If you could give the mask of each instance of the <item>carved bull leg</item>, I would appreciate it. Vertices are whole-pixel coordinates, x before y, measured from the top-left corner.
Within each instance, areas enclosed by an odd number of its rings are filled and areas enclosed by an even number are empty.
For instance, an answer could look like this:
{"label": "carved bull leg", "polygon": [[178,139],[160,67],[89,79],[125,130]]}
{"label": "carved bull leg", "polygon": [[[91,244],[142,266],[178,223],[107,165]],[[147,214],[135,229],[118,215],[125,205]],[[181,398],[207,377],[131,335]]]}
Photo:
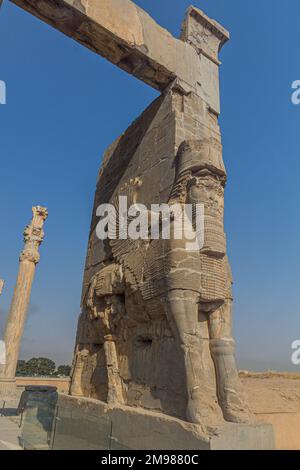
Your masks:
{"label": "carved bull leg", "polygon": [[115,326],[113,319],[114,318],[115,322],[120,319],[123,313],[124,307],[116,295],[104,296],[104,298],[107,306],[100,315],[102,322],[104,337],[104,349],[107,372],[107,379],[108,389],[107,402],[112,405],[117,404],[123,404],[124,402],[122,381],[120,375],[117,349],[116,344],[116,338],[114,334]]}
{"label": "carved bull leg", "polygon": [[186,418],[191,422],[204,425],[211,423],[211,419],[215,412],[212,402],[210,400],[210,392],[206,386],[206,381],[203,372],[204,369],[202,357],[203,351],[203,339],[199,337],[196,330],[198,319],[198,300],[199,296],[196,292],[177,289],[169,292],[167,300],[167,311],[168,319],[174,335],[177,340],[183,355],[186,374],[186,384],[188,400]]}
{"label": "carved bull leg", "polygon": [[245,399],[242,387],[238,374],[235,357],[235,343],[232,337],[232,299],[227,299],[223,304],[209,315],[210,347],[215,366],[217,379],[217,388],[219,401],[226,421],[238,423],[246,423],[250,421],[252,416]]}
{"label": "carved bull leg", "polygon": [[72,380],[70,388],[70,394],[73,396],[85,396],[85,391],[83,385],[82,377],[86,363],[89,354],[88,347],[81,345],[82,350],[79,350],[79,345],[77,345],[75,353],[73,363],[71,377],[72,375]]}
{"label": "carved bull leg", "polygon": [[113,335],[106,335],[105,338],[104,347],[106,362],[107,369],[108,389],[107,403],[111,405],[118,404],[124,404],[124,400],[122,390],[122,382],[120,377],[120,373],[118,363],[118,357],[117,355],[115,339]]}

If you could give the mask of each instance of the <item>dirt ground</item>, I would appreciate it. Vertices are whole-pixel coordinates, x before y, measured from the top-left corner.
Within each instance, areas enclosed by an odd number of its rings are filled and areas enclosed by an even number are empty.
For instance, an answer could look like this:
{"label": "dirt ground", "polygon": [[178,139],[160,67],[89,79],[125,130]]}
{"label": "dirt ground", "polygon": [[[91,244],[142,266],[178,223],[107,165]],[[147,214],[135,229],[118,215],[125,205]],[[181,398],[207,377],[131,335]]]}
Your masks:
{"label": "dirt ground", "polygon": [[300,450],[300,374],[267,372],[261,373],[241,372],[240,374],[251,408],[259,421],[269,422],[273,424],[275,433],[276,447],[281,450],[294,449]]}

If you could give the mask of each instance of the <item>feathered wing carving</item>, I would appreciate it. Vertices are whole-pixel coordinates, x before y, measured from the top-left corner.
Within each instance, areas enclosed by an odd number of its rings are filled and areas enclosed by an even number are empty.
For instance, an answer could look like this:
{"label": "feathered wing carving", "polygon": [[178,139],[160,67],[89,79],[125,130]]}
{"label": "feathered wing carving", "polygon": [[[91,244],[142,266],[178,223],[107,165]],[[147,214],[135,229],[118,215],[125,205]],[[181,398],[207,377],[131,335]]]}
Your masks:
{"label": "feathered wing carving", "polygon": [[[156,240],[144,240],[142,239],[134,240],[128,237],[125,239],[120,238],[120,213],[119,196],[127,196],[128,206],[137,203],[138,191],[142,183],[137,177],[124,185],[115,197],[113,204],[115,208],[113,224],[115,228],[115,232],[110,232],[109,241],[115,260],[121,264],[126,271],[126,281],[131,285],[139,288],[144,300],[149,300],[163,293],[165,289],[163,281],[167,273],[167,261],[164,253],[169,250],[166,244],[168,241],[160,239]],[[149,224],[148,229],[150,234],[150,212],[148,212],[148,220]],[[128,226],[134,218],[128,216]]]}
{"label": "feathered wing carving", "polygon": [[147,250],[147,255],[144,262],[144,281],[141,286],[141,290],[144,300],[149,300],[160,295],[164,294],[166,289],[164,280],[169,272],[169,267],[167,259],[168,246],[169,242],[168,240],[159,239],[157,240],[152,240]]}
{"label": "feathered wing carving", "polygon": [[[112,253],[116,261],[120,263],[126,271],[126,280],[132,285],[140,285],[143,281],[144,264],[149,241],[140,239],[134,240],[128,237],[126,239],[122,239],[120,235],[120,231],[122,228],[120,225],[120,211],[119,196],[126,196],[127,198],[128,207],[133,204],[137,203],[138,190],[142,183],[139,178],[136,178],[131,180],[122,187],[120,189],[117,195],[114,197],[113,204],[115,208],[115,212],[111,215],[112,225],[115,229],[115,231],[109,231],[109,241]],[[128,216],[127,223],[129,224],[135,218]]]}

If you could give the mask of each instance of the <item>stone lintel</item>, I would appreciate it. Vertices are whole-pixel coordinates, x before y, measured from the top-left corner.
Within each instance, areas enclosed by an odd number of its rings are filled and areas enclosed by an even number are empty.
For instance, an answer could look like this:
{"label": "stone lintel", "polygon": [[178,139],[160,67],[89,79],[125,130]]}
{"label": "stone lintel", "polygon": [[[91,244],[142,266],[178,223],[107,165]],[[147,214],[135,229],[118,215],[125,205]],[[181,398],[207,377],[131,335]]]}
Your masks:
{"label": "stone lintel", "polygon": [[177,46],[181,46],[179,42],[167,31],[162,28],[148,15],[129,0],[45,0],[11,0],[16,4],[92,50],[153,87],[161,91],[165,89],[176,76],[175,51]]}
{"label": "stone lintel", "polygon": [[[197,51],[189,38],[181,40],[173,37],[171,33],[157,24],[147,13],[129,0],[10,0],[15,4],[77,41],[126,71],[158,90],[162,92],[177,78],[191,92],[197,93],[215,113],[219,115],[219,90],[218,73],[212,66],[218,67],[214,64],[209,65],[204,60],[200,61]],[[214,33],[218,33],[218,42],[224,42],[227,37],[224,29],[197,9],[192,8],[191,12],[193,16],[201,14],[202,22],[206,19],[206,23]]]}

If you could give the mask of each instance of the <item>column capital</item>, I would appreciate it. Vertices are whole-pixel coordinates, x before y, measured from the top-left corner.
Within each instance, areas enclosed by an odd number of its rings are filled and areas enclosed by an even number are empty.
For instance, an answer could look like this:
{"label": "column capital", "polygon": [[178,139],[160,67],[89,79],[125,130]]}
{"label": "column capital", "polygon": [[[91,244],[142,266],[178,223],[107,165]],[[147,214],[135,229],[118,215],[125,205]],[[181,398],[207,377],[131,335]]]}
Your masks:
{"label": "column capital", "polygon": [[35,242],[41,244],[44,238],[44,234],[43,227],[44,223],[48,216],[48,212],[46,208],[39,206],[32,207],[33,217],[29,225],[27,225],[24,231],[24,243]]}
{"label": "column capital", "polygon": [[44,223],[48,216],[48,212],[46,208],[41,206],[35,206],[32,208],[33,216],[31,222],[27,226],[24,231],[24,239],[25,245],[23,250],[20,256],[20,262],[25,261],[29,261],[36,264],[40,261],[40,256],[38,250],[40,246],[44,239],[44,231],[43,229]]}

